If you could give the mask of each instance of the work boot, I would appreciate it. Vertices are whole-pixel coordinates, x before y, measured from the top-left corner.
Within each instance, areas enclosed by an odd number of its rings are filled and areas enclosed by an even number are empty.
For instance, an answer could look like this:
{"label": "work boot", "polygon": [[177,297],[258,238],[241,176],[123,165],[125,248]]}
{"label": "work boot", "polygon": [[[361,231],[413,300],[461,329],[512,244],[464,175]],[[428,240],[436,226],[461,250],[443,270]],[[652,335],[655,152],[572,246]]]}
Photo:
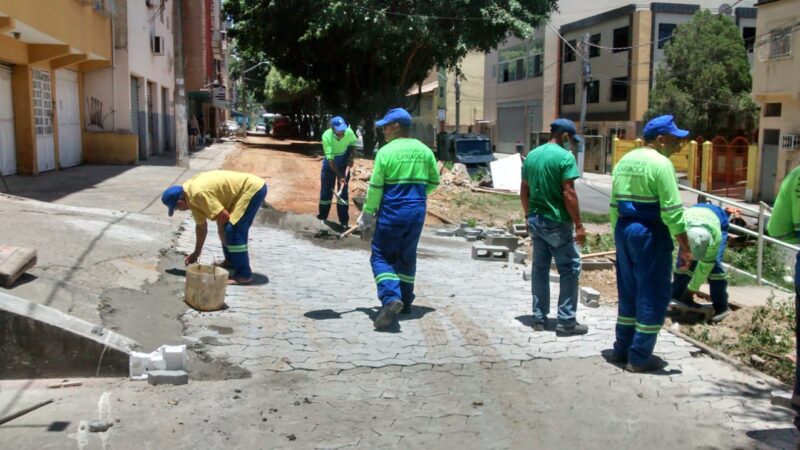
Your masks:
{"label": "work boot", "polygon": [[412,310],[412,306],[411,302],[405,302],[404,300],[403,305],[403,307],[401,311],[401,314],[406,314],[404,315],[411,314]]}
{"label": "work boot", "polygon": [[644,373],[651,372],[663,369],[665,366],[664,362],[658,358],[651,356],[648,360],[641,364],[637,364],[627,363],[625,370],[636,373]]}
{"label": "work boot", "polygon": [[731,312],[730,308],[726,307],[723,311],[719,312],[715,311],[714,315],[710,320],[710,322],[714,323],[718,323],[725,319]]}
{"label": "work boot", "polygon": [[611,350],[606,357],[606,359],[609,363],[616,364],[627,364],[628,360],[627,354],[620,353],[615,350]]}
{"label": "work boot", "polygon": [[546,326],[544,321],[534,321],[532,325],[532,329],[535,331],[545,331]]}
{"label": "work boot", "polygon": [[696,302],[690,297],[687,299],[671,299],[671,305],[677,310],[684,313],[690,312],[703,313],[703,309],[704,305],[702,305]]}
{"label": "work boot", "polygon": [[374,321],[374,325],[375,329],[380,330],[385,329],[391,326],[396,315],[403,307],[403,303],[399,300],[394,300],[381,307]]}
{"label": "work boot", "polygon": [[575,324],[569,326],[559,323],[556,327],[556,336],[565,336],[582,335],[588,333],[588,326],[575,322]]}

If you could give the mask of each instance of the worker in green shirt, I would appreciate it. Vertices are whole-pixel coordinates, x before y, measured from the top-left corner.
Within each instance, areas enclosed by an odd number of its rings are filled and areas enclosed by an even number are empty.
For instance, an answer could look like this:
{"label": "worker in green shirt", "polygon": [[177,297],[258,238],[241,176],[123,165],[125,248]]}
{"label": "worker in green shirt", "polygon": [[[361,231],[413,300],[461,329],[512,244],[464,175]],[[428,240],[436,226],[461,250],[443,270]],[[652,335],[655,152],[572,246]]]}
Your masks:
{"label": "worker in green shirt", "polygon": [[[771,237],[795,244],[800,243],[800,166],[790,172],[783,181],[770,219],[766,227]],[[800,414],[800,364],[800,316],[796,313],[795,324],[796,352],[795,373],[795,382],[791,404],[796,413]],[[800,268],[800,252],[796,257],[794,281],[795,293],[795,310],[800,309]],[[795,416],[794,425],[800,430],[800,416]]]}
{"label": "worker in green shirt", "polygon": [[679,150],[681,141],[689,131],[678,129],[671,114],[651,119],[644,128],[645,146],[633,150],[622,157],[613,170],[610,212],[611,225],[614,232],[617,256],[616,265],[619,300],[614,351],[609,359],[614,362],[627,362],[626,370],[637,372],[646,372],[661,369],[661,361],[652,356],[658,333],[663,324],[670,299],[673,243],[671,235],[680,243],[679,256],[682,268],[691,261],[682,204],[673,165],[667,156]]}
{"label": "worker in green shirt", "polygon": [[349,201],[348,192],[349,168],[352,164],[353,148],[357,141],[357,137],[353,131],[347,124],[342,117],[338,116],[331,119],[331,126],[322,134],[322,142],[324,157],[322,162],[320,195],[318,220],[327,221],[335,191],[337,195],[336,202],[339,221],[343,228],[347,228],[349,221]]}
{"label": "worker in green shirt", "polygon": [[382,306],[374,320],[375,329],[381,330],[391,327],[398,312],[410,313],[414,295],[417,248],[425,220],[427,196],[439,186],[439,174],[436,159],[431,149],[417,139],[409,138],[411,115],[400,107],[389,111],[375,126],[382,128],[386,143],[376,155],[362,216],[358,221],[359,228],[364,235],[374,231],[370,261]]}
{"label": "worker in green shirt", "polygon": [[580,335],[588,332],[588,327],[576,321],[581,262],[578,245],[584,243],[585,231],[582,225],[578,200],[573,181],[580,176],[575,158],[569,149],[576,147],[582,138],[578,135],[575,125],[571,120],[560,118],[551,123],[551,138],[549,142],[530,151],[523,163],[520,197],[531,234],[533,249],[533,262],[531,282],[533,313],[533,328],[537,331],[544,330],[550,308],[550,293],[549,272],[553,258],[560,276],[560,283],[558,303],[558,323],[555,330],[558,335]]}

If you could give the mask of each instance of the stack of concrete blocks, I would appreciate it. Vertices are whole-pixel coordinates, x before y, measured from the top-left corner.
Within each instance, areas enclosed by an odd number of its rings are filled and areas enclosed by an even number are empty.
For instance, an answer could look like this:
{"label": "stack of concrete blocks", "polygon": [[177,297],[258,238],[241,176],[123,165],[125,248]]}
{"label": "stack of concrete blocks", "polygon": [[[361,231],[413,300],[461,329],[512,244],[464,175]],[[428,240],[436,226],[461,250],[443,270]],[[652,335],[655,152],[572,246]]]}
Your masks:
{"label": "stack of concrete blocks", "polygon": [[474,244],[472,248],[472,258],[476,260],[508,262],[510,252],[508,248],[501,246],[493,246],[481,244]]}
{"label": "stack of concrete blocks", "polygon": [[496,246],[501,246],[505,247],[510,251],[515,251],[519,245],[519,241],[517,237],[503,232],[504,233],[498,234],[491,234],[486,237],[485,241],[487,245]]}
{"label": "stack of concrete blocks", "polygon": [[185,345],[171,346],[163,345],[155,351],[150,353],[136,352],[131,352],[129,362],[130,380],[146,380],[151,384],[166,384],[179,385],[188,383],[187,362],[187,351]]}

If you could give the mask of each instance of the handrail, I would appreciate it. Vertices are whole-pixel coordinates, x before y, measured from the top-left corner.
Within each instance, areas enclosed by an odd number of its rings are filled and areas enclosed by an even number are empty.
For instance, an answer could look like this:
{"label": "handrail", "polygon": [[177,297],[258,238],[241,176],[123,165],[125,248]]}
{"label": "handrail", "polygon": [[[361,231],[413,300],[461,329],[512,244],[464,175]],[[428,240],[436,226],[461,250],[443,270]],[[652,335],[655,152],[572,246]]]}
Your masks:
{"label": "handrail", "polygon": [[[702,195],[708,199],[711,199],[719,202],[726,203],[733,205],[740,209],[745,210],[759,215],[759,209],[733,200],[722,197],[717,196],[686,186],[678,184],[679,189],[684,190],[695,193],[699,195]],[[767,215],[771,215],[769,212]]]}

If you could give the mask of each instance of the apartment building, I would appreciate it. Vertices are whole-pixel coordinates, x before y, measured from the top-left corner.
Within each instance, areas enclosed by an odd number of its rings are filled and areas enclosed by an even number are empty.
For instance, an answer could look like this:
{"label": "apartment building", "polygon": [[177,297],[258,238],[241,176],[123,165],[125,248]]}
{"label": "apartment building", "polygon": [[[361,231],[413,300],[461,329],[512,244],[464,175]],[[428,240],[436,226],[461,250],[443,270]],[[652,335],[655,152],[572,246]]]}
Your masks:
{"label": "apartment building", "polygon": [[21,0],[0,0],[0,168],[3,174],[16,174],[33,175],[82,163],[87,144],[81,134],[87,116],[84,99],[84,79],[97,71],[112,66],[111,4],[107,1],[93,0],[48,0],[46,14],[42,10],[42,2]]}
{"label": "apartment building", "polygon": [[752,97],[762,107],[759,128],[758,176],[755,197],[765,201],[773,201],[785,176],[800,163],[800,76],[800,56],[800,0],[764,0],[756,4],[758,11],[757,28],[758,32],[754,47],[755,58]]}

